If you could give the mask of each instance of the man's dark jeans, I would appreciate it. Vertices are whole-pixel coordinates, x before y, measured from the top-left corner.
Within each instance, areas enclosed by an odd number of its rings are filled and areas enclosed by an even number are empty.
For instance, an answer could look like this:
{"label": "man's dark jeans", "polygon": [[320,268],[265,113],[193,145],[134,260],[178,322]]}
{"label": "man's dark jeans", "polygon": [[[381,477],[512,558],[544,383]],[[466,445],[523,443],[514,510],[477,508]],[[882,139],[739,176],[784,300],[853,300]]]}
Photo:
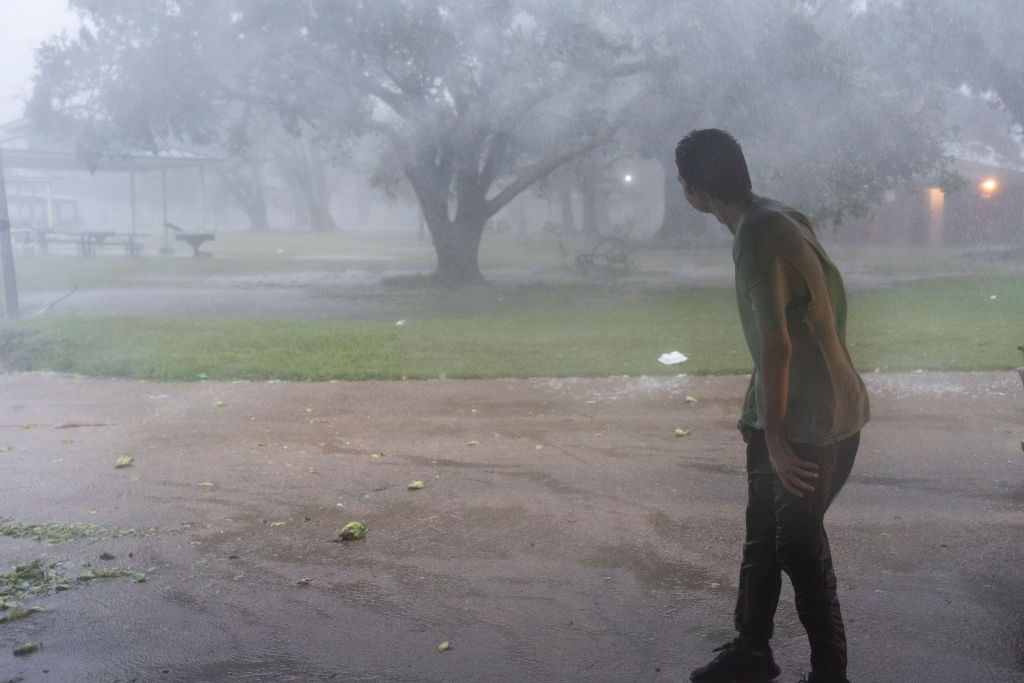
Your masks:
{"label": "man's dark jeans", "polygon": [[850,474],[859,444],[859,434],[830,446],[792,445],[798,458],[818,463],[820,469],[814,492],[798,497],[785,490],[771,468],[764,432],[753,429],[747,447],[748,501],[746,513],[746,534],[735,614],[735,625],[743,641],[756,648],[766,646],[773,633],[773,623],[781,588],[781,572],[785,570],[793,584],[798,615],[807,632],[811,648],[811,664],[814,672],[844,680],[847,662],[845,631],[836,592],[836,582],[828,540],[823,525],[824,514]]}

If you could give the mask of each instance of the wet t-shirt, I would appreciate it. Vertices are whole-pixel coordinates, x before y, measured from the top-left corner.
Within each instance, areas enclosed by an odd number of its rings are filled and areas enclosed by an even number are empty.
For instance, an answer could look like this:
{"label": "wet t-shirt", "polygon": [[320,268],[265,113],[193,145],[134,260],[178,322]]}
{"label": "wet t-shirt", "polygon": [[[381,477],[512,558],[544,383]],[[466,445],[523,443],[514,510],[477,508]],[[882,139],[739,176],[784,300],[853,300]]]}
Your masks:
{"label": "wet t-shirt", "polygon": [[761,368],[761,332],[786,325],[792,344],[785,423],[787,437],[791,442],[824,445],[856,434],[870,418],[867,391],[850,358],[845,345],[846,299],[842,278],[816,238],[807,218],[793,209],[769,199],[759,199],[744,215],[733,240],[736,292],[743,331],[755,366],[753,386],[746,398],[740,425],[764,429],[764,405]]}

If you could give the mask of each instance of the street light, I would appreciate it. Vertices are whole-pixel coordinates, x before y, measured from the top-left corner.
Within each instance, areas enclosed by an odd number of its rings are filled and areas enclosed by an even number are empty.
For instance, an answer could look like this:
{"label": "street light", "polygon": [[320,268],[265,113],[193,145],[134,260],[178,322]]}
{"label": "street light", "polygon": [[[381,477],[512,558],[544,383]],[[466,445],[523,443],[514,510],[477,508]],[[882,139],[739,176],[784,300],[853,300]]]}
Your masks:
{"label": "street light", "polygon": [[981,182],[979,186],[982,197],[991,197],[998,189],[998,183],[994,178],[989,178]]}

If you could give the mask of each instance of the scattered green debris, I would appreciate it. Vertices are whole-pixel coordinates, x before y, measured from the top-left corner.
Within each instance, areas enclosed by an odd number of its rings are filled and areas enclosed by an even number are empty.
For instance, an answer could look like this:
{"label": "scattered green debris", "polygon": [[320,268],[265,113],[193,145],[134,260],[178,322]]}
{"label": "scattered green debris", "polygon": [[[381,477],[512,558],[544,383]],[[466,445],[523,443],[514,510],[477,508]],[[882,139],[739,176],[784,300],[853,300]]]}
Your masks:
{"label": "scattered green debris", "polygon": [[74,443],[73,439],[67,438],[62,438],[60,442],[61,446],[69,445],[73,443]]}
{"label": "scattered green debris", "polygon": [[202,487],[212,487],[215,485],[211,482],[200,482],[202,483],[197,484]]}
{"label": "scattered green debris", "polygon": [[3,446],[1,447],[0,448],[0,453],[5,453],[11,451],[15,447],[11,446]]}
{"label": "scattered green debris", "polygon": [[29,423],[22,426],[22,429],[27,430],[33,429],[37,427],[37,423]]}
{"label": "scattered green debris", "polygon": [[438,646],[438,650],[442,652],[447,651],[452,649],[452,644],[448,641],[444,641]]}
{"label": "scattered green debris", "polygon": [[215,407],[225,407],[226,405],[227,404],[222,401],[215,401],[211,404]]}
{"label": "scattered green debris", "polygon": [[427,486],[425,482],[420,480],[418,480],[410,483],[407,488],[410,490],[418,490],[423,489]]}
{"label": "scattered green debris", "polygon": [[36,642],[25,642],[13,651],[14,656],[26,656],[42,649],[42,643]]}
{"label": "scattered green debris", "polygon": [[8,613],[0,617],[0,623],[4,623],[27,617],[38,612],[44,611],[43,606],[36,606],[25,609],[21,604],[14,604]]}
{"label": "scattered green debris", "polygon": [[121,568],[113,568],[109,569],[96,569],[85,572],[77,577],[77,582],[84,583],[100,579],[111,578],[119,578],[129,575],[128,571]]}
{"label": "scattered green debris", "polygon": [[20,601],[29,596],[45,594],[52,589],[59,590],[58,585],[66,584],[66,580],[58,576],[55,570],[56,564],[45,565],[43,559],[36,559],[30,562],[15,566],[13,572],[7,573],[0,573],[0,598],[5,604],[10,605],[16,604],[9,601]]}
{"label": "scattered green debris", "polygon": [[688,436],[692,433],[691,430],[680,428],[675,428],[675,436],[679,437],[683,437]]}
{"label": "scattered green debris", "polygon": [[472,440],[467,443],[468,446],[475,446],[479,445],[480,442],[477,440]]}
{"label": "scattered green debris", "polygon": [[117,459],[116,463],[115,468],[122,468],[127,467],[133,464],[134,460],[133,456],[122,456]]}
{"label": "scattered green debris", "polygon": [[367,529],[366,525],[361,522],[350,522],[343,527],[339,532],[339,537],[343,540],[354,540],[361,539],[365,536]]}
{"label": "scattered green debris", "polygon": [[54,544],[65,542],[75,539],[88,537],[97,535],[103,531],[100,527],[78,523],[73,524],[51,523],[31,525],[24,525],[7,518],[0,518],[0,536],[4,536],[16,538],[26,538],[38,541],[44,541]]}
{"label": "scattered green debris", "polygon": [[689,395],[685,396],[685,401],[692,404],[698,402],[698,400],[696,397]]}
{"label": "scattered green debris", "polygon": [[147,574],[143,572],[135,572],[120,568],[111,568],[109,569],[93,569],[82,574],[77,577],[78,583],[85,583],[101,579],[127,577],[131,577],[137,583],[141,583],[145,582],[147,578]]}

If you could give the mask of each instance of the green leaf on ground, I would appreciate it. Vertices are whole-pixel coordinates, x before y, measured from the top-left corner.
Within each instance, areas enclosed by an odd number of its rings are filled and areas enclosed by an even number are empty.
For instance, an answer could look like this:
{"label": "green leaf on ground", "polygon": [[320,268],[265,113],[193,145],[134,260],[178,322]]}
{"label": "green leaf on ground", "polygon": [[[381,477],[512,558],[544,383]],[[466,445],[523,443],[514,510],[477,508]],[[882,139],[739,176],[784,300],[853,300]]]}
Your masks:
{"label": "green leaf on ground", "polygon": [[27,617],[33,614],[44,610],[44,608],[40,606],[31,607],[26,609],[20,605],[15,604],[8,613],[1,617],[0,618],[0,623],[4,623]]}
{"label": "green leaf on ground", "polygon": [[122,456],[117,459],[116,463],[115,468],[122,468],[127,467],[133,464],[134,460],[133,456]]}
{"label": "green leaf on ground", "polygon": [[407,488],[410,490],[419,490],[424,488],[427,486],[425,482],[420,480],[418,480],[410,483]]}
{"label": "green leaf on ground", "polygon": [[339,537],[343,540],[354,540],[361,539],[365,536],[367,529],[365,524],[359,521],[346,524],[339,532]]}
{"label": "green leaf on ground", "polygon": [[109,569],[98,569],[89,571],[77,577],[77,581],[83,583],[95,580],[109,578],[117,578],[127,576],[129,572],[120,568],[113,568]]}
{"label": "green leaf on ground", "polygon": [[25,656],[36,652],[42,649],[42,643],[36,642],[26,642],[16,648],[12,653],[16,656]]}

